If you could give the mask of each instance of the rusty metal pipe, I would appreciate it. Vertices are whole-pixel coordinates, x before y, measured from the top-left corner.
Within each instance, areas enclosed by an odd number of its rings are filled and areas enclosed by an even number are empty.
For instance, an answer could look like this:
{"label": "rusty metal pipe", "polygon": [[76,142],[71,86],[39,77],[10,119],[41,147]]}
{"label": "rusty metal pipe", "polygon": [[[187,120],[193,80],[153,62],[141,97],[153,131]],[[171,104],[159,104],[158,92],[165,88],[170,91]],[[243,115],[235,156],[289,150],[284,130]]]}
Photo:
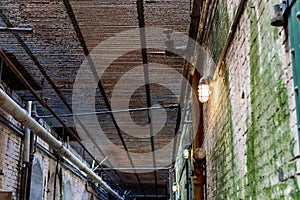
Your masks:
{"label": "rusty metal pipe", "polygon": [[220,56],[218,61],[217,66],[213,79],[215,79],[217,76],[219,72],[224,61],[224,59],[230,46],[235,34],[238,27],[238,22],[239,24],[242,15],[245,9],[245,6],[247,1],[245,0],[241,0],[237,9],[237,11],[228,34],[226,42]]}
{"label": "rusty metal pipe", "polygon": [[207,15],[209,8],[209,4],[210,0],[205,0],[201,15],[200,23],[199,25],[198,36],[197,41],[201,46],[203,42],[203,40],[204,30],[207,19]]}

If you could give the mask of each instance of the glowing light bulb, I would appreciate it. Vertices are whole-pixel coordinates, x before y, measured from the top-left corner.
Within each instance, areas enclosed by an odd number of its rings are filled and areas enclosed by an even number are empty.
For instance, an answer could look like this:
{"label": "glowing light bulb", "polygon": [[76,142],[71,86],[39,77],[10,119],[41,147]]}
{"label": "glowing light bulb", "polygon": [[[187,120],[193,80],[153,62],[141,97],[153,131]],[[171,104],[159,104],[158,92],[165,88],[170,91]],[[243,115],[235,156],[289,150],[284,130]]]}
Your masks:
{"label": "glowing light bulb", "polygon": [[198,97],[200,102],[203,103],[207,102],[209,98],[210,91],[209,89],[209,85],[205,84],[199,84],[198,87]]}

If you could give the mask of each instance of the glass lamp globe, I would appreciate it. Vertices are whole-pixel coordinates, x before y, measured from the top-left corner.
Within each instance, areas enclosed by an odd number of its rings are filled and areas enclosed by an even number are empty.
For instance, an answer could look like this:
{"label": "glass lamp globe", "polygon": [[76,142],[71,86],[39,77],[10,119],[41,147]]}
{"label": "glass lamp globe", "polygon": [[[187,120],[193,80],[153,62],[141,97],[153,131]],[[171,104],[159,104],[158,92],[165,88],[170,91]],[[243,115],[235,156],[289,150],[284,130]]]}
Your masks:
{"label": "glass lamp globe", "polygon": [[198,86],[198,97],[200,102],[203,103],[207,102],[209,98],[210,91],[209,89],[209,85],[202,83],[201,82]]}

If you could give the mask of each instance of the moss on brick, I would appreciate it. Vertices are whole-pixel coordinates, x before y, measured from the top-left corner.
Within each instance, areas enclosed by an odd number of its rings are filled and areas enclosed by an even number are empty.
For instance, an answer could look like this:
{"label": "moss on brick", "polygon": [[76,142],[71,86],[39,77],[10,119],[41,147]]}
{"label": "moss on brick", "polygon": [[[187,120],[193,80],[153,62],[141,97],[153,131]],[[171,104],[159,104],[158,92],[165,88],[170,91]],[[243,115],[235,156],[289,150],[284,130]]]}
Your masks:
{"label": "moss on brick", "polygon": [[[280,181],[278,169],[284,166],[283,174],[284,178],[286,173],[293,171],[296,167],[294,163],[285,164],[287,161],[293,157],[293,150],[291,131],[289,126],[288,95],[285,83],[282,77],[283,73],[281,60],[275,42],[270,40],[276,40],[278,35],[277,31],[272,32],[274,38],[269,39],[266,35],[270,33],[264,33],[268,29],[259,24],[266,23],[267,14],[266,16],[263,11],[265,8],[264,2],[260,2],[259,7],[259,13],[263,15],[258,16],[254,6],[247,10],[251,20],[250,29],[250,83],[251,90],[250,94],[251,102],[251,121],[248,125],[249,132],[247,136],[247,148],[246,152],[247,172],[247,179],[246,194],[247,198],[256,199],[266,198],[267,199],[283,199],[287,192],[293,187],[292,191],[298,190],[297,184],[286,181]],[[292,195],[297,197],[297,193]],[[269,178],[269,181],[264,180]],[[260,23],[257,22],[259,19]]]}
{"label": "moss on brick", "polygon": [[278,28],[274,28],[273,31],[273,40],[275,41],[279,39],[279,32]]}
{"label": "moss on brick", "polygon": [[220,97],[222,100],[220,101],[219,108],[222,112],[220,119],[216,125],[214,130],[218,133],[216,136],[216,140],[214,153],[211,158],[213,161],[212,163],[213,167],[216,171],[215,175],[216,179],[214,187],[216,188],[214,195],[216,199],[230,199],[235,200],[241,198],[240,189],[241,191],[243,181],[238,178],[237,173],[237,167],[236,162],[238,162],[235,156],[234,137],[234,126],[233,122],[232,109],[229,96],[229,75],[228,70],[224,64],[220,71],[222,72],[221,76],[223,81],[221,81],[222,85],[220,85],[222,92]]}
{"label": "moss on brick", "polygon": [[[270,19],[268,13],[267,2],[260,1],[256,7],[250,4],[256,2],[249,2],[247,8],[247,12],[250,17],[250,37],[248,41],[250,42],[250,101],[251,105],[241,112],[249,113],[248,118],[244,121],[247,127],[246,144],[246,176],[243,177],[238,174],[236,150],[235,143],[235,123],[229,95],[230,90],[229,77],[229,72],[224,64],[218,74],[223,78],[221,82],[218,79],[219,98],[214,108],[216,112],[214,115],[215,124],[209,125],[211,130],[217,134],[212,137],[213,144],[209,144],[213,149],[209,159],[213,172],[214,178],[211,184],[214,199],[249,199],[253,200],[268,199],[284,199],[284,196],[288,195],[293,199],[300,199],[298,185],[295,178],[293,178],[297,170],[295,163],[288,162],[294,157],[293,153],[294,145],[291,134],[289,117],[288,94],[285,81],[283,78],[284,73],[277,45],[278,31],[270,29],[269,24]],[[221,22],[221,16],[229,22],[227,15],[223,13],[226,9],[224,5],[224,0],[219,2],[216,18],[216,22],[213,26],[209,47],[215,60],[219,57],[224,44],[222,39],[219,40],[220,34],[224,34],[223,38],[227,38],[226,23]],[[220,27],[224,27],[222,33],[217,33]],[[280,169],[282,169],[283,175],[280,174]]]}
{"label": "moss on brick", "polygon": [[209,40],[209,45],[208,47],[214,61],[216,64],[218,61],[218,59],[224,47],[229,29],[230,25],[230,22],[227,10],[227,0],[221,0],[219,1],[218,2],[217,7],[211,29]]}
{"label": "moss on brick", "polygon": [[257,82],[260,80],[255,78],[259,73],[258,63],[259,59],[258,50],[258,39],[257,41],[258,33],[257,28],[255,25],[256,20],[256,15],[252,15],[253,9],[251,6],[249,10],[248,8],[248,13],[251,17],[251,22],[250,29],[251,33],[250,42],[251,42],[250,49],[250,78],[251,90],[250,95],[252,107],[251,105],[252,112],[251,110],[251,123],[250,125],[246,143],[247,145],[246,156],[247,172],[248,170],[247,177],[246,194],[247,197],[251,197],[251,199],[256,200],[256,182],[257,178],[256,171],[256,165],[255,146],[254,142],[257,134],[257,123],[255,119],[257,105],[254,104],[258,101],[255,100],[258,95],[258,91],[254,89],[258,86]]}

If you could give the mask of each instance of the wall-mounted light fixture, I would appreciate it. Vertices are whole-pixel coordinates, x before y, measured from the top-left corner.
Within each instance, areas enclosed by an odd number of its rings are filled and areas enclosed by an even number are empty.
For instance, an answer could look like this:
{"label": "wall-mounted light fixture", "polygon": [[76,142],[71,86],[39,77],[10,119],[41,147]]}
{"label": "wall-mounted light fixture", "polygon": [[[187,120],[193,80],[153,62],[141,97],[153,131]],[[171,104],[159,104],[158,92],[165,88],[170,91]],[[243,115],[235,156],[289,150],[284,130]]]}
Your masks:
{"label": "wall-mounted light fixture", "polygon": [[211,94],[209,87],[209,83],[211,79],[210,77],[206,78],[202,77],[199,82],[198,89],[198,97],[200,102],[203,103],[207,102],[209,98],[210,92]]}
{"label": "wall-mounted light fixture", "polygon": [[278,4],[274,5],[274,15],[272,19],[271,20],[271,25],[273,26],[277,26],[277,27],[285,25],[285,23],[282,13],[283,5],[285,4],[280,3],[282,4]]}
{"label": "wall-mounted light fixture", "polygon": [[189,159],[190,155],[190,148],[191,144],[185,144],[183,148],[183,157],[185,160]]}
{"label": "wall-mounted light fixture", "polygon": [[274,26],[285,26],[287,25],[285,17],[287,12],[286,13],[288,7],[291,6],[292,1],[284,0],[282,0],[282,2],[274,5],[274,15],[271,20],[271,25]]}
{"label": "wall-mounted light fixture", "polygon": [[174,192],[178,191],[179,187],[179,186],[178,182],[174,182],[176,183],[173,183],[172,190]]}
{"label": "wall-mounted light fixture", "polygon": [[188,159],[189,157],[189,150],[188,149],[184,149],[183,151],[183,155],[184,159]]}

